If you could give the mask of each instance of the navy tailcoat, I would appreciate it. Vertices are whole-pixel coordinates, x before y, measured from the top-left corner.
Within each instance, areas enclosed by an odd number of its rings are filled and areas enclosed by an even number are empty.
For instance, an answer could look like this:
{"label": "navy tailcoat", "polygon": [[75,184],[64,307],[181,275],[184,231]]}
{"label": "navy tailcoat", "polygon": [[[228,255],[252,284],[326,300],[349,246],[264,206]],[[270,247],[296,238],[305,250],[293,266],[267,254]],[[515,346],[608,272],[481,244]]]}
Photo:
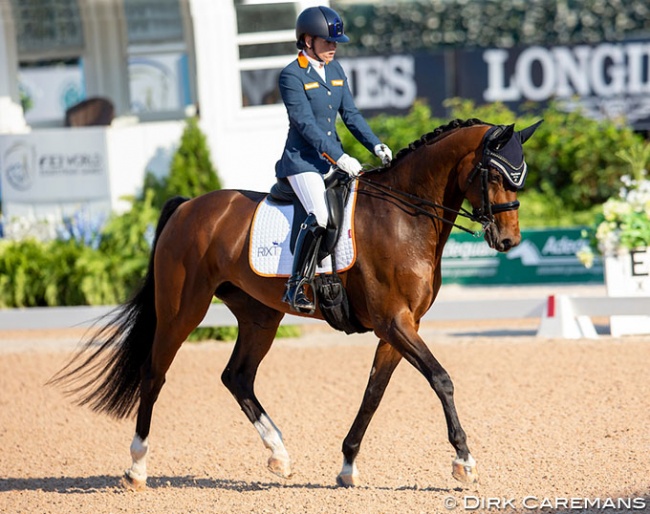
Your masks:
{"label": "navy tailcoat", "polygon": [[288,114],[289,128],[286,144],[281,158],[276,164],[276,176],[280,178],[308,171],[316,171],[324,174],[328,172],[331,164],[322,154],[326,154],[336,162],[344,153],[335,125],[338,112],[343,121],[353,135],[372,153],[376,145],[381,143],[356,107],[349,87],[347,78],[340,64],[334,60],[326,65],[326,81],[323,81],[317,71],[313,69],[307,58],[301,53],[296,60],[283,69],[279,78],[279,89]]}

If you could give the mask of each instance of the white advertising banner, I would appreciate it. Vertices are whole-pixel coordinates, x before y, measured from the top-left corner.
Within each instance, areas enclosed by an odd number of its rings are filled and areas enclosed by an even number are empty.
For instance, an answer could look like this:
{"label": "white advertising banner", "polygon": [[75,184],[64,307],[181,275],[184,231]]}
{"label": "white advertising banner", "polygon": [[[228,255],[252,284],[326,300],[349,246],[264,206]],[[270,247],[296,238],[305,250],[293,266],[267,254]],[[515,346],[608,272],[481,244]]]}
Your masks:
{"label": "white advertising banner", "polygon": [[23,204],[55,203],[59,204],[110,199],[105,128],[78,130],[47,130],[0,138],[0,167],[3,209],[7,215],[12,202]]}
{"label": "white advertising banner", "polygon": [[[622,250],[616,255],[605,257],[605,277],[608,296],[615,297],[645,297],[650,296],[650,249],[644,248],[630,251]],[[650,316],[610,316],[610,331],[613,336],[640,334],[650,334]]]}

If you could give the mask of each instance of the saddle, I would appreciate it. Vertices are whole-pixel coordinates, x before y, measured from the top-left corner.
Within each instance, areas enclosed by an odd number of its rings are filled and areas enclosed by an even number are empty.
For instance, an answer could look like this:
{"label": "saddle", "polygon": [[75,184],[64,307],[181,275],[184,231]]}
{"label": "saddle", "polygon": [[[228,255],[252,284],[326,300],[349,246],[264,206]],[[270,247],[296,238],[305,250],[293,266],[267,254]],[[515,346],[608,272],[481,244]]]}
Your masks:
{"label": "saddle", "polygon": [[[326,195],[328,210],[328,221],[325,235],[321,244],[318,257],[319,261],[332,254],[340,235],[344,214],[344,210],[349,198],[351,177],[344,172],[336,172],[325,178]],[[286,178],[279,178],[270,191],[270,197],[274,202],[282,204],[293,204],[294,214],[290,239],[290,248],[293,254],[300,225],[308,215]]]}
{"label": "saddle", "polygon": [[[324,274],[316,276],[314,280],[315,292],[321,312],[329,325],[348,334],[366,332],[370,329],[363,326],[356,318],[350,308],[346,291],[338,274],[334,270],[332,274]],[[347,174],[340,172],[336,172],[325,178],[327,204],[329,213],[327,228],[319,249],[318,259],[319,261],[332,254],[338,240],[343,225],[344,211],[350,195],[350,185],[352,178]],[[294,252],[297,237],[301,224],[308,214],[297,197],[287,179],[281,178],[272,186],[269,196],[274,202],[281,204],[293,204],[294,212],[290,240],[290,250]]]}

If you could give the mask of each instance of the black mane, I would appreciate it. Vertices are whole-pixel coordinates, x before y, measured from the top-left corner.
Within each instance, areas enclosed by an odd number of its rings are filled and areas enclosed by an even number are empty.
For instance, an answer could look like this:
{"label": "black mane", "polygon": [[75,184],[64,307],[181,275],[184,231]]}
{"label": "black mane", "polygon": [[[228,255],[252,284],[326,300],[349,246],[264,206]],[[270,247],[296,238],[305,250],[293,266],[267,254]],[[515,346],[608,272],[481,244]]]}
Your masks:
{"label": "black mane", "polygon": [[493,125],[476,118],[471,118],[466,120],[455,119],[444,125],[440,126],[432,131],[420,137],[420,139],[414,141],[404,148],[398,151],[391,163],[384,167],[380,167],[375,170],[367,170],[370,171],[379,171],[390,168],[407,155],[421,147],[432,143],[442,135],[452,130],[459,128],[463,128],[481,124],[486,125]]}
{"label": "black mane", "polygon": [[412,142],[405,148],[399,150],[395,157],[396,161],[411,153],[420,147],[431,143],[441,135],[456,128],[463,128],[473,126],[479,124],[488,124],[477,118],[471,118],[466,120],[456,119],[452,120],[448,124],[440,126],[429,133],[425,134],[419,139]]}

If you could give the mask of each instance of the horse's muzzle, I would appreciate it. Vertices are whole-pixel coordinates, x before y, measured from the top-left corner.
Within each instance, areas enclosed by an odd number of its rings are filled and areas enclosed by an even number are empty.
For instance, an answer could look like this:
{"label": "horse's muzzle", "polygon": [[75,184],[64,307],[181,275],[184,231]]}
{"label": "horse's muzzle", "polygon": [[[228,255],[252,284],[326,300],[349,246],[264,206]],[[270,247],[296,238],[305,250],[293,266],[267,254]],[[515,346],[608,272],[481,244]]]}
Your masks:
{"label": "horse's muzzle", "polygon": [[489,223],[484,230],[484,238],[490,247],[500,252],[506,252],[520,243],[521,239],[521,235],[518,233],[515,235],[502,234],[496,223]]}

